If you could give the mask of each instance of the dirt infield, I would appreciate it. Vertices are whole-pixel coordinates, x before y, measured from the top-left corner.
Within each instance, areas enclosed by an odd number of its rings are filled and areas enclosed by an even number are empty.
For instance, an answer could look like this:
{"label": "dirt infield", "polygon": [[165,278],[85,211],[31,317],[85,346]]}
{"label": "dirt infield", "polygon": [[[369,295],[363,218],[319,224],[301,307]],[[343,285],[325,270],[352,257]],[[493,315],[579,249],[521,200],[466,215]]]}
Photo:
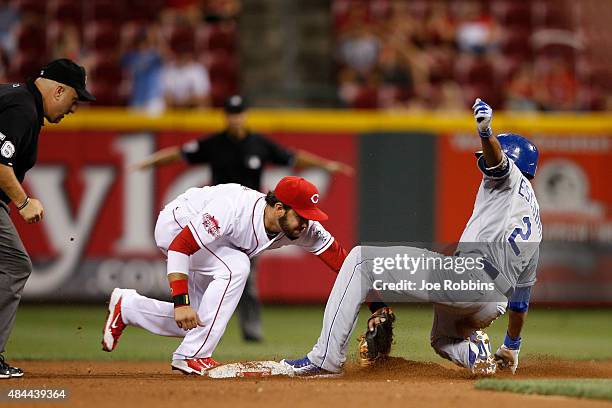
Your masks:
{"label": "dirt infield", "polygon": [[[380,367],[367,370],[351,365],[343,377],[331,379],[275,378],[215,380],[172,372],[166,362],[89,362],[77,361],[55,362],[32,361],[14,362],[28,372],[23,379],[0,380],[0,389],[45,388],[63,388],[69,391],[68,401],[56,404],[47,402],[34,404],[0,402],[0,406],[89,407],[129,407],[136,406],[173,408],[184,407],[260,406],[269,407],[333,406],[340,408],[371,406],[378,408],[400,407],[493,406],[494,408],[511,407],[612,407],[611,403],[559,397],[531,396],[475,390],[473,386],[475,380],[466,372],[449,364],[441,364],[409,361],[399,358],[393,358]],[[612,362],[578,362],[562,361],[550,358],[522,361],[519,378],[612,378]],[[502,373],[500,377],[510,376]]]}

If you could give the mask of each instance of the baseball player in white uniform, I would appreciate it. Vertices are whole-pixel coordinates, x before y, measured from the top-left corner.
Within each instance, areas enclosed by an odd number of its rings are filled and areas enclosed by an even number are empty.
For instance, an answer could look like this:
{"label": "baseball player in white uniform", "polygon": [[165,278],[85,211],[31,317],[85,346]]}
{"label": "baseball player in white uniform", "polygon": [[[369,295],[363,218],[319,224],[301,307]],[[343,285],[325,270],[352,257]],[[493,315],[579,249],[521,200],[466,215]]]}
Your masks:
{"label": "baseball player in white uniform", "polygon": [[[530,181],[535,175],[539,153],[532,143],[519,135],[509,134],[494,136],[491,130],[492,109],[478,98],[473,107],[483,151],[476,153],[478,167],[483,174],[472,214],[461,237],[453,260],[479,257],[483,263],[467,276],[474,282],[480,281],[490,292],[479,289],[475,290],[476,297],[465,301],[455,301],[462,296],[449,291],[435,294],[432,290],[414,291],[403,288],[387,287],[387,292],[408,299],[434,302],[434,319],[431,335],[431,345],[439,355],[479,375],[492,375],[497,369],[509,367],[513,373],[517,370],[521,339],[520,335],[527,313],[531,287],[535,284],[542,230],[538,204]],[[355,247],[349,254],[342,266],[326,306],[322,332],[316,344],[306,357],[296,360],[281,360],[298,375],[324,376],[341,373],[346,357],[348,341],[354,328],[361,304],[380,277],[375,271],[376,257],[392,257],[396,253],[406,254],[415,259],[425,256],[435,258],[444,256],[424,249],[408,247]],[[509,314],[508,330],[504,341],[495,354],[492,353],[489,338],[482,330],[508,310]],[[387,282],[397,283],[413,276],[424,276],[432,270],[420,270],[410,276],[405,269],[390,269],[384,277]],[[369,329],[373,330],[376,323],[368,321]],[[457,271],[446,271],[448,277]]]}
{"label": "baseball player in white uniform", "polygon": [[172,368],[187,374],[205,375],[207,370],[218,365],[211,357],[239,301],[250,270],[250,260],[265,250],[290,245],[297,245],[318,256],[333,270],[338,271],[347,253],[334,238],[318,221],[326,220],[327,216],[318,206],[319,194],[315,186],[303,178],[285,176],[268,195],[237,184],[223,184],[211,187],[191,188],[171,202],[160,212],[155,229],[156,242],[161,251],[167,255],[167,270],[173,303],[147,298],[130,289],[114,289],[110,298],[107,318],[104,325],[102,345],[104,351],[113,351],[125,327],[129,325],[143,328],[159,335],[185,338],[173,354]]}

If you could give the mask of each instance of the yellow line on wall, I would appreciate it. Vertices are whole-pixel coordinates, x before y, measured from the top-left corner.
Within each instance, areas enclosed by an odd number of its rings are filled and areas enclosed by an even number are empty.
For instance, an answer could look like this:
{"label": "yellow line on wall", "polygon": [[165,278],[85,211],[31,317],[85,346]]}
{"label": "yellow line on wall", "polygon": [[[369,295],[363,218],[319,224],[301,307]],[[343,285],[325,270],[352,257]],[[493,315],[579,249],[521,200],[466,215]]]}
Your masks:
{"label": "yellow line on wall", "polygon": [[[320,110],[289,110],[253,109],[248,112],[248,124],[252,129],[263,132],[284,131],[382,132],[387,131],[423,131],[440,133],[451,132],[474,131],[475,126],[470,114],[425,113],[421,114],[410,113],[374,111]],[[60,125],[47,124],[45,131],[67,130],[158,131],[170,131],[175,130],[208,132],[220,129],[224,126],[223,112],[216,110],[174,111],[158,116],[151,116],[122,109],[92,108],[82,110],[65,118]],[[530,134],[536,132],[563,134],[612,134],[612,114],[576,114],[558,113],[536,114],[521,114],[499,113],[494,116],[494,129],[499,133],[509,131]]]}

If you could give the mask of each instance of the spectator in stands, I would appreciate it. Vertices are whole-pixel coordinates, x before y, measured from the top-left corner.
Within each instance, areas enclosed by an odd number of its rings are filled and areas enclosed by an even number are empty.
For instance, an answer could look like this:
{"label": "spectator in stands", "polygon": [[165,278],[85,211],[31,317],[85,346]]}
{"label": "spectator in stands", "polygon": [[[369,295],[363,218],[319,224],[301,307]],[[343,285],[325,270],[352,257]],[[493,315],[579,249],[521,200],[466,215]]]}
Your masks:
{"label": "spectator in stands", "polygon": [[505,87],[506,97],[504,104],[504,108],[508,110],[523,111],[530,111],[537,110],[537,104],[534,100],[533,70],[529,63],[518,68],[506,85]]}
{"label": "spectator in stands", "polygon": [[535,86],[535,98],[541,109],[545,111],[568,110],[573,110],[577,108],[578,84],[574,74],[563,58],[549,58],[543,57],[536,63],[535,78],[534,82]]}
{"label": "spectator in stands", "polygon": [[205,15],[204,17],[205,21],[213,23],[223,21],[233,20],[236,19],[241,9],[241,2],[238,0],[207,0],[205,8]]}
{"label": "spectator in stands", "polygon": [[15,50],[15,37],[13,32],[15,24],[19,21],[19,14],[15,7],[10,3],[0,4],[0,48],[4,49],[6,52],[11,53]]}
{"label": "spectator in stands", "polygon": [[141,109],[153,114],[161,112],[164,107],[164,101],[162,83],[162,59],[157,44],[155,33],[151,28],[143,28],[136,36],[134,40],[134,48],[125,53],[121,61],[122,67],[130,74],[132,87],[130,101],[130,106],[137,109]]}
{"label": "spectator in stands", "polygon": [[204,65],[196,61],[193,43],[174,44],[174,54],[172,59],[164,68],[162,74],[163,93],[165,102],[167,108],[198,108],[210,106],[210,93],[211,87],[208,72]]}
{"label": "spectator in stands", "polygon": [[365,25],[359,25],[349,32],[340,40],[339,55],[340,62],[344,65],[360,74],[364,75],[372,72],[376,65],[381,46],[379,39],[373,34],[371,29]]}
{"label": "spectator in stands", "polygon": [[413,77],[409,63],[399,50],[391,46],[385,46],[380,53],[378,65],[381,82],[381,87],[379,97],[381,107],[386,108],[401,107],[406,100],[413,95],[414,91]]}
{"label": "spectator in stands", "polygon": [[53,59],[66,58],[77,61],[81,59],[81,44],[79,34],[75,25],[68,25],[57,29],[60,30],[57,40],[53,45],[51,52]]}
{"label": "spectator in stands", "polygon": [[492,51],[496,46],[498,39],[498,30],[494,19],[484,11],[480,2],[470,1],[455,2],[455,5],[458,9],[457,16],[459,20],[456,33],[458,45],[461,51],[479,54],[486,53]]}
{"label": "spectator in stands", "polygon": [[161,20],[163,25],[169,26],[178,25],[195,27],[203,18],[204,0],[166,0],[166,6],[160,15]]}

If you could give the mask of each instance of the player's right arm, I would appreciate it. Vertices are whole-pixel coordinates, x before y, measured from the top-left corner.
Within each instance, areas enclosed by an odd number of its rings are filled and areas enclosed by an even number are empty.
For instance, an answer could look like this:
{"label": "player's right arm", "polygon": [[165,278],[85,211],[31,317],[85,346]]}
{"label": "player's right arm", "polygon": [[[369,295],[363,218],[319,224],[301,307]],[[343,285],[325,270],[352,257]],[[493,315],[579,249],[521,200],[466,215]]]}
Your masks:
{"label": "player's right arm", "polygon": [[13,166],[18,157],[21,152],[22,147],[20,141],[24,135],[30,128],[29,116],[20,109],[15,107],[3,110],[0,114],[0,189],[8,196],[18,209],[21,216],[28,223],[35,223],[43,219],[44,214],[44,210],[40,201],[36,199],[28,197],[22,186],[16,176]]}
{"label": "player's right arm", "polygon": [[175,320],[178,327],[187,330],[203,325],[196,311],[191,307],[188,290],[189,257],[200,249],[189,228],[185,227],[173,240],[168,249],[168,280],[174,305],[174,310]]}
{"label": "player's right arm", "polygon": [[507,157],[503,152],[501,145],[499,141],[492,131],[491,126],[493,111],[491,107],[478,97],[472,107],[474,117],[476,121],[478,133],[480,137],[482,149],[482,154],[478,159],[478,165],[480,169],[485,175],[492,179],[504,179],[509,175],[511,166]]}
{"label": "player's right arm", "polygon": [[155,167],[175,162],[182,159],[191,164],[200,164],[210,162],[212,155],[211,153],[215,150],[213,138],[205,138],[191,141],[181,146],[175,146],[162,149],[156,152],[144,160],[133,167],[136,170],[143,170],[151,167]]}
{"label": "player's right arm", "polygon": [[144,160],[136,164],[134,167],[135,170],[143,170],[151,167],[155,167],[175,162],[181,159],[181,148],[178,146],[174,146],[159,150]]}

